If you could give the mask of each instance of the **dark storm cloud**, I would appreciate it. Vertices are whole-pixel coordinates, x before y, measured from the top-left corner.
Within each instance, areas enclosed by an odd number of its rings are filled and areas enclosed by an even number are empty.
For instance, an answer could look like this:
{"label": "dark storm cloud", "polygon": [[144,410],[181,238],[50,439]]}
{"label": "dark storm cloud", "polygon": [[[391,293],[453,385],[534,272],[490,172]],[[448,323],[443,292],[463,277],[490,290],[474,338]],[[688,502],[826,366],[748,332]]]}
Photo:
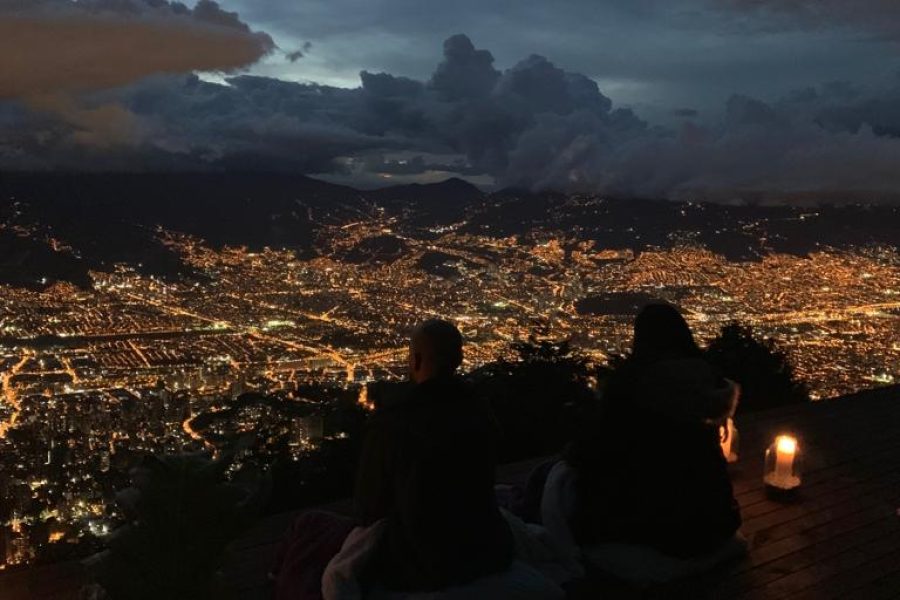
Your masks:
{"label": "dark storm cloud", "polygon": [[896,193],[900,188],[900,172],[895,168],[900,162],[900,141],[891,137],[879,136],[867,124],[854,132],[848,130],[828,131],[816,122],[814,112],[769,105],[747,97],[735,96],[728,101],[722,122],[714,127],[700,127],[688,122],[677,135],[662,137],[653,142],[646,141],[619,154],[607,169],[588,171],[594,179],[612,175],[606,182],[609,189],[649,196],[716,198],[734,198],[757,192],[772,198],[788,198],[795,193],[845,191],[848,199],[865,199],[870,192]]}
{"label": "dark storm cloud", "polygon": [[301,49],[299,49],[286,53],[285,56],[290,63],[296,63],[300,59],[306,56],[306,54],[311,50],[312,46],[311,42],[308,41],[303,44]]}
{"label": "dark storm cloud", "polygon": [[[848,199],[868,199],[872,193],[896,194],[900,189],[900,139],[877,132],[896,122],[894,114],[876,110],[890,104],[889,97],[900,93],[900,86],[885,91],[882,98],[858,98],[850,104],[833,96],[827,87],[771,104],[737,94],[728,100],[721,121],[713,126],[701,126],[689,121],[677,133],[655,130],[638,131],[629,123],[616,131],[601,121],[580,115],[545,116],[519,140],[503,178],[509,184],[592,190],[599,189],[620,194],[659,197],[730,199],[747,196],[789,199],[792,195],[810,192],[846,192]],[[836,113],[843,119],[824,120]]]}
{"label": "dark storm cloud", "polygon": [[[98,101],[119,103],[154,131],[144,145],[179,157],[185,168],[235,167],[249,169],[299,170],[305,172],[332,171],[339,168],[334,159],[378,148],[400,146],[388,134],[375,136],[365,133],[365,111],[360,91],[284,82],[274,79],[244,76],[228,79],[228,85],[206,82],[195,76],[155,78],[114,93],[104,94]],[[155,168],[152,164],[143,163],[146,168]]]}
{"label": "dark storm cloud", "polygon": [[[246,76],[230,78],[227,86],[206,82],[194,77],[160,77],[117,91],[92,95],[86,102],[101,105],[115,103],[137,118],[148,132],[142,142],[152,148],[182,154],[189,163],[205,162],[212,166],[233,162],[233,156],[256,155],[258,163],[274,168],[292,168],[309,172],[328,172],[342,169],[348,158],[402,151],[458,156],[451,164],[464,173],[502,174],[520,135],[535,124],[540,113],[567,114],[582,110],[608,121],[611,104],[594,82],[582,76],[562,71],[540,56],[531,56],[504,73],[495,69],[489,51],[475,49],[466,36],[455,36],[445,43],[445,57],[427,83],[385,73],[361,72],[361,88],[347,89]],[[419,167],[424,171],[450,166],[422,159],[403,166],[406,171]]]}
{"label": "dark storm cloud", "polygon": [[757,21],[760,25],[768,27],[775,25],[804,28],[863,25],[874,30],[900,36],[900,4],[894,0],[727,0],[717,0],[717,7],[727,7],[759,16],[774,17],[774,21]]}
{"label": "dark storm cloud", "polygon": [[[12,120],[31,119],[29,140],[0,136],[0,153],[8,164],[39,163],[46,167],[119,168],[125,163],[134,168],[250,168],[300,171],[370,181],[391,176],[442,173],[492,176],[499,186],[597,191],[638,196],[731,198],[762,192],[777,198],[813,191],[845,191],[855,194],[900,191],[900,113],[900,79],[875,92],[842,82],[802,89],[772,103],[735,93],[720,110],[721,117],[700,123],[690,110],[683,110],[680,129],[653,127],[626,108],[615,108],[591,78],[562,69],[543,56],[531,55],[505,70],[498,69],[490,51],[476,48],[466,36],[452,36],[444,45],[443,58],[428,79],[418,80],[387,73],[361,72],[361,86],[349,89],[251,76],[231,77],[226,84],[206,82],[195,76],[157,76],[121,89],[96,92],[80,99],[87,111],[113,105],[136,120],[128,130],[107,132],[107,138],[135,136],[129,144],[106,151],[94,141],[88,154],[73,148],[71,126],[18,106]],[[12,147],[26,149],[13,158],[9,154]]]}
{"label": "dark storm cloud", "polygon": [[316,42],[317,55],[297,69],[281,64],[263,70],[267,75],[317,81],[350,87],[355,86],[358,70],[383,71],[427,81],[441,55],[438,41],[459,30],[490,49],[499,64],[506,67],[535,51],[570,71],[582,73],[599,83],[604,92],[619,105],[627,105],[647,117],[665,121],[672,107],[689,106],[711,116],[734,91],[772,100],[795,88],[835,79],[850,79],[871,85],[900,67],[900,55],[892,44],[879,39],[864,22],[835,19],[816,27],[798,25],[799,21],[766,9],[746,10],[726,0],[568,0],[563,3],[505,0],[465,0],[425,3],[408,0],[331,0],[324,2],[226,0],[243,15],[292,45],[307,39]]}
{"label": "dark storm cloud", "polygon": [[437,92],[442,99],[451,101],[470,100],[485,98],[492,92],[501,74],[493,66],[494,58],[488,50],[477,50],[467,36],[459,34],[448,38],[444,43],[444,61],[439,64],[430,81],[430,87]]}

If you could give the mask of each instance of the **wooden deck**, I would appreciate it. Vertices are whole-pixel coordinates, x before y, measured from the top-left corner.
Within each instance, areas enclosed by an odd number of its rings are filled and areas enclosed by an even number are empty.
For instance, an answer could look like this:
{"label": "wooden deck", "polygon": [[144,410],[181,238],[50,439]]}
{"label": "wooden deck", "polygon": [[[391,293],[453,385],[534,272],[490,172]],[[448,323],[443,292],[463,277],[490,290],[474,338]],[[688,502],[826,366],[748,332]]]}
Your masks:
{"label": "wooden deck", "polygon": [[[893,387],[802,407],[767,412],[749,417],[738,424],[741,434],[741,458],[733,478],[744,521],[743,531],[752,542],[748,559],[700,582],[687,582],[681,591],[692,584],[713,598],[900,598],[900,388]],[[791,501],[775,501],[768,498],[761,480],[764,451],[775,435],[790,431],[799,437],[805,453],[805,476],[799,495]]]}
{"label": "wooden deck", "polygon": [[[733,467],[733,482],[744,520],[743,530],[752,546],[747,559],[706,576],[648,592],[604,584],[602,597],[717,598],[900,599],[900,387],[892,387],[812,404],[768,411],[742,417],[737,422],[741,437],[740,460]],[[259,524],[234,545],[228,575],[239,598],[250,600],[270,599],[270,588],[266,578],[277,544],[293,515],[278,515]],[[803,484],[795,498],[780,501],[769,498],[761,479],[765,450],[777,434],[789,432],[799,437],[805,459]],[[536,460],[502,467],[497,477],[500,483],[523,483]],[[590,588],[585,597],[598,597],[597,588]]]}
{"label": "wooden deck", "polygon": [[[657,597],[766,599],[771,598],[830,598],[874,600],[900,598],[900,386],[855,394],[835,400],[748,415],[737,421],[741,436],[740,460],[733,469],[733,480],[751,547],[748,558],[706,576],[648,592],[603,583],[603,598]],[[232,545],[225,570],[230,597],[251,600],[271,598],[271,588],[267,578],[277,546],[294,514],[282,514],[263,520]],[[775,435],[788,431],[799,438],[805,455],[805,477],[799,494],[791,500],[777,501],[768,497],[762,482],[763,454]],[[0,600],[75,598],[73,587],[81,578],[76,566],[61,565],[12,575],[0,575]],[[523,483],[535,461],[501,467],[497,480],[502,483]],[[596,587],[588,587],[583,597],[600,597]],[[347,502],[333,505],[332,509],[346,511]]]}

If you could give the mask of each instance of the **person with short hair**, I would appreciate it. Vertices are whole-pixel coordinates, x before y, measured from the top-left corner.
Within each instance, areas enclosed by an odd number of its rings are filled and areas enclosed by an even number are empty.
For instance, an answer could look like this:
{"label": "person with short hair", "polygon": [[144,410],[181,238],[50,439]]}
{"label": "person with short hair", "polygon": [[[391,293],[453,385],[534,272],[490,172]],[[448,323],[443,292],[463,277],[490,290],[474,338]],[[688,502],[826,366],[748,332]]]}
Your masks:
{"label": "person with short hair", "polygon": [[[516,558],[517,548],[529,546],[524,538],[533,535],[521,522],[514,536],[509,517],[500,511],[494,489],[497,429],[487,405],[456,372],[463,360],[463,337],[457,328],[447,321],[429,320],[414,328],[409,345],[409,385],[395,402],[383,403],[369,421],[358,468],[354,499],[355,518],[310,510],[297,519],[279,557],[275,573],[277,600],[339,600],[374,595],[393,598],[422,593],[453,597],[506,598],[513,600],[560,600],[564,590],[528,561]],[[536,540],[527,554],[533,561],[546,560],[547,549],[542,540]]]}
{"label": "person with short hair", "polygon": [[370,526],[384,519],[384,530],[365,578],[392,591],[418,592],[433,591],[469,583],[479,578],[506,570],[514,559],[511,533],[499,510],[493,490],[497,457],[494,426],[486,407],[456,373],[463,360],[462,336],[456,327],[447,321],[429,320],[415,328],[409,344],[409,374],[412,385],[402,398],[372,417],[363,447],[354,501],[359,525]]}
{"label": "person with short hair", "polygon": [[445,378],[453,376],[462,363],[463,357],[463,338],[458,329],[452,324],[443,320],[433,319],[424,322],[415,328],[411,336],[408,358],[409,377],[411,381],[418,384],[433,378]]}

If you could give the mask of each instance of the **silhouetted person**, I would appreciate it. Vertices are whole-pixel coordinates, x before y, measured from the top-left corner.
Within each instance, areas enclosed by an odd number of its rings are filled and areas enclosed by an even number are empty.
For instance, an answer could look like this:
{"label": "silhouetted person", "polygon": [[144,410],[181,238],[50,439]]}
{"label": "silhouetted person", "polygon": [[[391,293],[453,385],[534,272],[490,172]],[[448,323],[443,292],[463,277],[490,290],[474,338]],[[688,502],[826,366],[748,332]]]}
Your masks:
{"label": "silhouetted person", "polygon": [[618,543],[648,546],[670,557],[689,558],[713,552],[733,538],[741,521],[720,444],[718,425],[733,411],[738,391],[734,384],[718,376],[703,357],[687,324],[675,308],[660,303],[645,307],[636,318],[632,352],[612,375],[604,395],[602,414],[591,430],[568,449],[566,459],[576,473],[577,500],[572,530],[579,544]]}
{"label": "silhouetted person", "polygon": [[455,372],[462,362],[462,336],[453,325],[444,321],[428,321],[415,329],[409,348],[409,375],[413,384],[402,398],[372,418],[363,447],[355,497],[356,514],[361,525],[371,525],[384,518],[387,523],[365,579],[395,591],[430,591],[467,583],[483,576],[503,571],[511,564],[513,552],[511,534],[499,511],[494,494],[496,456],[494,427],[487,410]]}
{"label": "silhouetted person", "polygon": [[436,319],[427,321],[416,327],[411,336],[408,357],[409,376],[411,381],[418,384],[434,378],[444,378],[453,377],[462,363],[463,355],[463,341],[461,333],[454,325],[446,321]]}
{"label": "silhouetted person", "polygon": [[642,362],[652,362],[672,358],[695,358],[701,356],[701,351],[697,345],[688,325],[680,313],[673,306],[666,304],[649,304],[643,308],[635,318],[632,348],[630,359]]}
{"label": "silhouetted person", "polygon": [[689,326],[677,309],[667,304],[650,304],[643,308],[635,319],[633,342],[630,354],[614,371],[604,393],[604,408],[609,418],[615,419],[620,411],[630,414],[637,410],[643,417],[648,409],[652,415],[659,411],[677,420],[720,420],[731,410],[736,391],[732,383],[715,375],[710,365],[704,360],[702,351],[696,343]]}
{"label": "silhouetted person", "polygon": [[276,562],[276,597],[280,600],[321,599],[322,577],[330,560],[340,558],[343,544],[355,526],[369,527],[383,521],[383,526],[360,583],[401,591],[430,591],[471,582],[480,577],[506,570],[514,558],[511,534],[497,507],[493,486],[496,458],[494,426],[486,408],[455,373],[462,362],[462,336],[454,325],[433,319],[422,324],[412,333],[409,349],[409,385],[399,397],[379,411],[370,419],[361,455],[354,500],[356,519],[319,511],[307,511],[294,522]]}

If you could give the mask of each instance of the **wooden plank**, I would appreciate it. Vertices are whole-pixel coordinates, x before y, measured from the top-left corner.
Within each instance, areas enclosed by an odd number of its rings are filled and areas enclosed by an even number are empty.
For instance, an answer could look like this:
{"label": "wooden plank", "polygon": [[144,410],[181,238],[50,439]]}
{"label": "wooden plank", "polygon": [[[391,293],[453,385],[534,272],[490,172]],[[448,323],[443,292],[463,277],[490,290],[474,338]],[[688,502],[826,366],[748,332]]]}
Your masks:
{"label": "wooden plank", "polygon": [[769,514],[789,510],[795,513],[814,510],[821,507],[834,505],[837,501],[846,499],[848,495],[851,501],[855,496],[854,491],[872,485],[876,485],[881,478],[890,481],[900,467],[900,458],[889,457],[876,466],[864,465],[855,467],[852,476],[841,472],[833,473],[830,478],[810,483],[804,481],[804,487],[797,491],[797,497],[793,500],[781,502],[766,498],[747,506],[739,499],[746,530],[751,531],[763,526]]}
{"label": "wooden plank", "polygon": [[[892,428],[873,433],[860,432],[860,437],[855,444],[834,445],[830,448],[823,448],[817,444],[811,447],[807,446],[805,453],[812,454],[811,464],[807,464],[804,473],[804,479],[809,482],[823,479],[829,470],[857,463],[864,463],[876,460],[877,456],[894,451],[900,441],[894,432],[900,429],[900,422],[896,428]],[[742,505],[748,506],[756,500],[765,498],[762,476],[763,468],[763,454],[760,454],[758,461],[750,461],[733,474],[736,497],[742,501]]]}
{"label": "wooden plank", "polygon": [[[896,435],[884,434],[872,434],[864,441],[855,446],[846,445],[831,451],[824,452],[814,447],[805,446],[806,462],[804,469],[804,480],[811,483],[831,475],[829,471],[852,466],[853,463],[862,464],[873,461],[875,457],[894,450],[900,441]],[[765,487],[762,477],[763,473],[764,453],[760,453],[757,460],[753,460],[748,457],[746,462],[732,472],[734,495],[742,501],[743,506],[749,506],[755,502],[767,498],[764,493]]]}
{"label": "wooden plank", "polygon": [[726,577],[715,586],[717,596],[724,597],[740,596],[750,590],[763,587],[822,564],[824,560],[860,546],[867,546],[888,534],[885,529],[886,519],[882,514],[881,518],[859,527],[840,533],[826,529],[821,535],[821,541],[812,542],[801,539],[801,543],[790,552],[780,557],[749,568],[732,576]]}
{"label": "wooden plank", "polygon": [[858,501],[863,494],[876,494],[885,491],[885,486],[896,483],[898,475],[898,465],[896,461],[860,475],[860,479],[838,478],[830,482],[822,482],[811,490],[804,490],[797,500],[791,503],[770,502],[773,508],[755,516],[747,515],[744,521],[743,529],[747,535],[758,535],[765,531],[767,536],[775,539],[773,528],[793,520],[809,516],[815,517],[817,512],[823,510],[831,510],[842,503]]}
{"label": "wooden plank", "polygon": [[890,410],[900,397],[900,386],[892,386],[885,388],[880,388],[827,400],[822,400],[806,404],[799,404],[743,414],[738,415],[738,420],[757,429],[765,428],[775,422],[797,418],[801,418],[805,420],[813,420],[822,415],[842,415],[855,412],[858,406],[864,403],[869,411],[882,410],[886,408]]}
{"label": "wooden plank", "polygon": [[[873,582],[881,580],[887,576],[900,573],[900,542],[893,550],[886,553],[882,556],[869,561],[860,566],[849,571],[826,579],[805,590],[797,596],[797,600],[815,600],[821,598],[845,599],[850,592],[869,592]],[[896,587],[893,591],[895,598],[900,596],[900,591]]]}
{"label": "wooden plank", "polygon": [[789,574],[765,583],[762,587],[750,590],[736,596],[741,598],[770,599],[778,599],[791,597],[823,580],[858,568],[870,560],[900,550],[900,529],[896,528],[892,531],[885,533],[887,521],[877,524],[879,537],[871,538],[858,535],[854,543],[865,542],[861,545],[843,546],[838,554],[831,554],[829,549],[834,550],[835,543],[831,542],[820,547],[811,547],[807,552],[810,565],[798,570],[792,570]]}
{"label": "wooden plank", "polygon": [[845,593],[843,597],[846,600],[896,600],[900,595],[900,566],[886,576],[872,581],[860,587]]}
{"label": "wooden plank", "polygon": [[798,516],[826,507],[831,507],[842,501],[853,501],[869,489],[880,489],[882,484],[896,481],[900,464],[900,446],[894,453],[884,455],[883,460],[867,465],[853,465],[853,475],[832,472],[830,478],[804,485],[798,492],[797,499],[790,503],[781,503],[770,500],[764,500],[747,507],[742,506],[745,531],[753,533],[776,522],[783,522],[787,513]]}
{"label": "wooden plank", "polygon": [[821,523],[806,521],[809,526],[805,526],[794,534],[773,540],[768,539],[754,544],[748,558],[732,570],[733,573],[739,573],[747,570],[754,569],[813,544],[826,541],[831,538],[884,520],[886,511],[884,503],[880,501],[874,501],[865,506],[846,504],[840,506],[846,510],[838,512],[828,512],[827,516],[820,512]]}

